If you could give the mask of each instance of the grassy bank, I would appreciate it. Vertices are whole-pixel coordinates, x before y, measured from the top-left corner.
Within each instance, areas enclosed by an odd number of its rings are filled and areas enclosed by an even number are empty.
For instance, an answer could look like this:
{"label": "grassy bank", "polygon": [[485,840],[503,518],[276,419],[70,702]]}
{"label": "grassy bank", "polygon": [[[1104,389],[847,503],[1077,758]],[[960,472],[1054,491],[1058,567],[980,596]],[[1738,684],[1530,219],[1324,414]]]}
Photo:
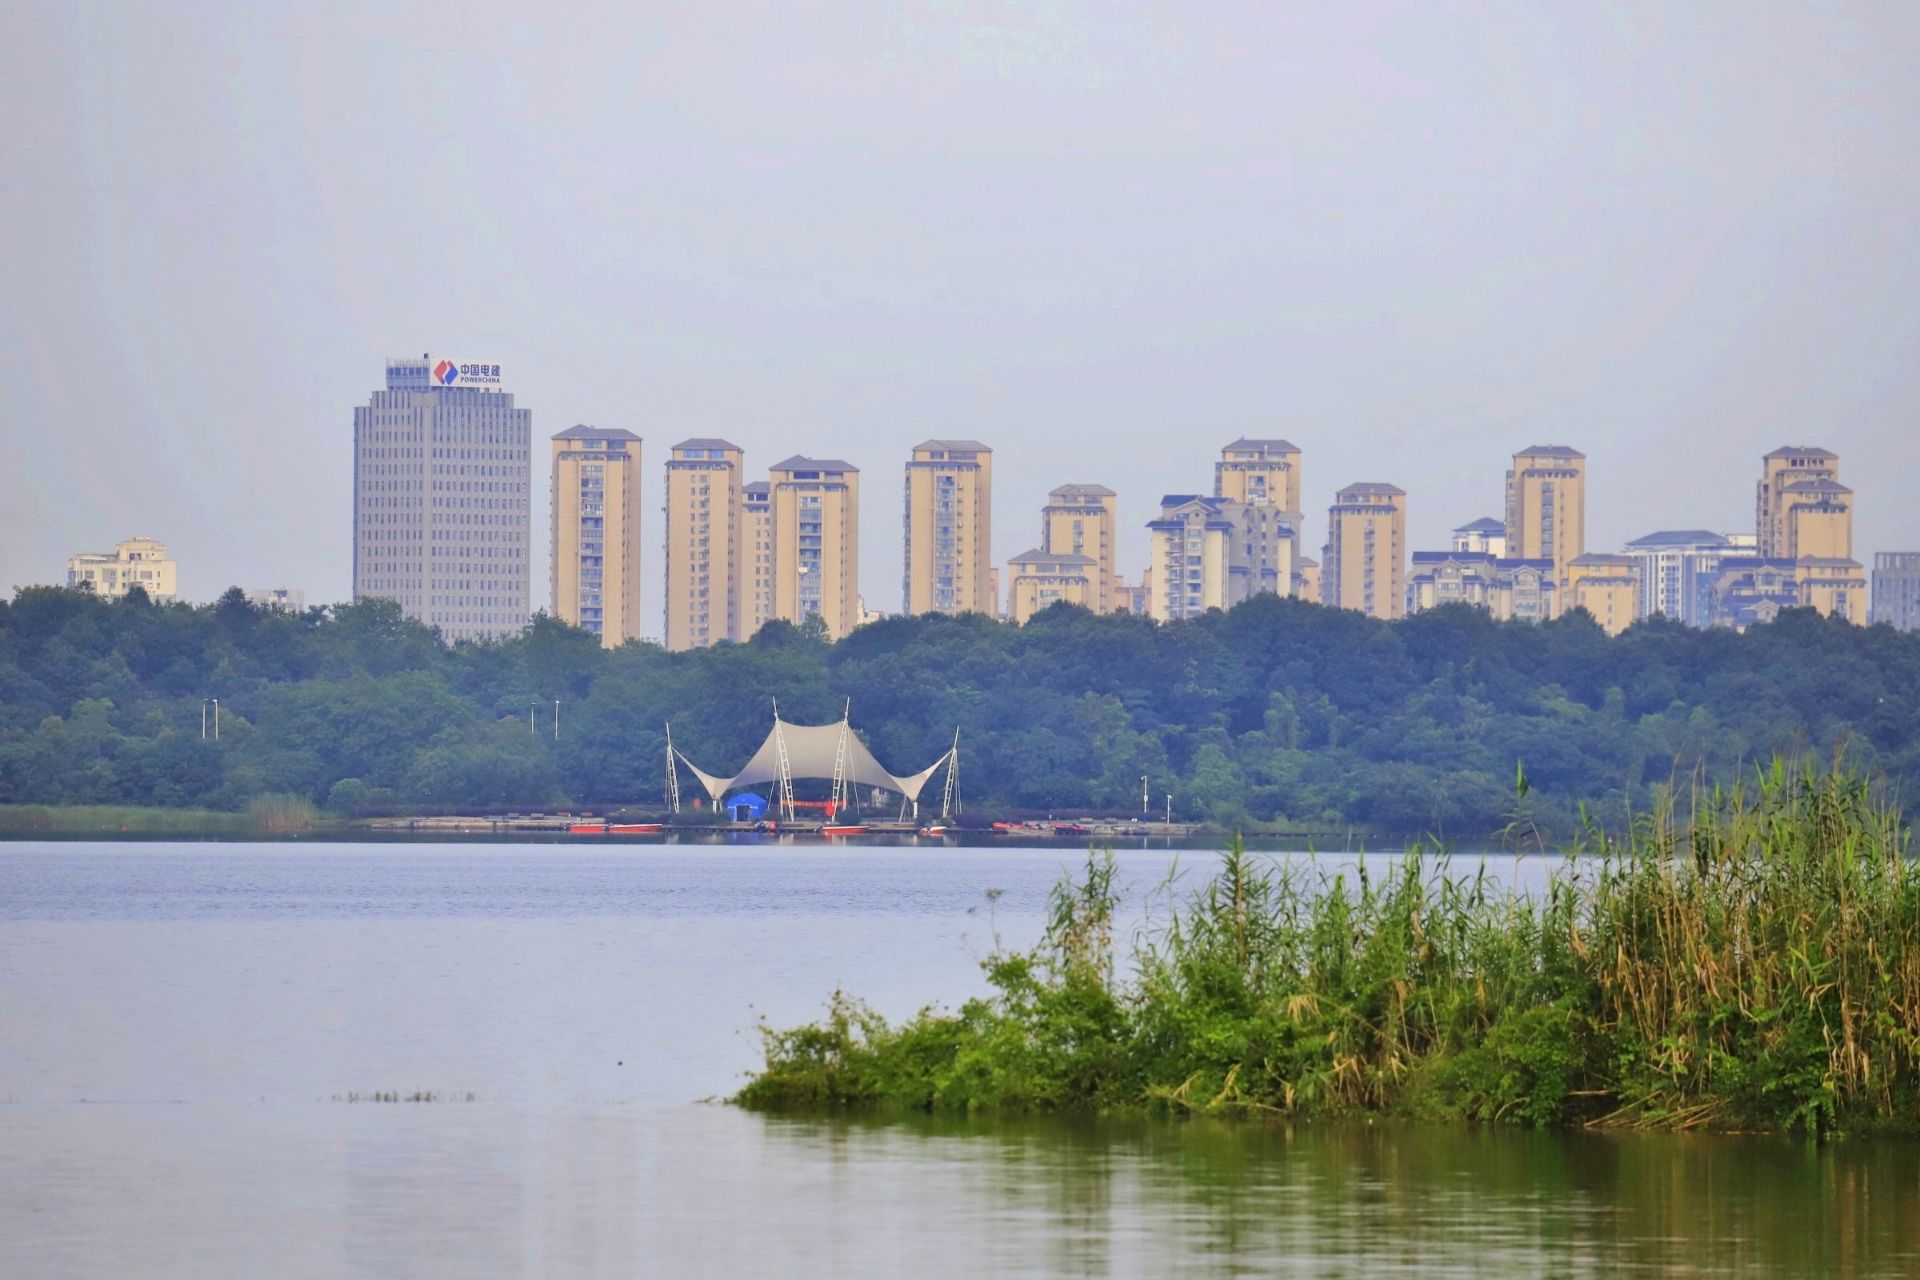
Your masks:
{"label": "grassy bank", "polygon": [[269,795],[258,797],[241,811],[114,805],[0,805],[0,836],[167,835],[223,837],[299,834],[315,830],[323,824],[312,803],[298,797]]}
{"label": "grassy bank", "polygon": [[985,965],[993,993],[954,1012],[928,1011],[898,1026],[840,995],[817,1025],[766,1031],[766,1065],[735,1100],[760,1109],[901,1108],[939,1112],[1083,1111],[1318,1116],[1370,1113],[1552,1125],[1920,1133],[1920,882],[1899,816],[1879,806],[1861,777],[1778,765],[1746,786],[1691,797],[1687,822],[1669,802],[1618,837],[1587,830],[1544,892],[1520,896],[1418,851],[1387,879],[1278,866],[1234,848],[1207,885],[1175,904],[1124,951],[1116,940],[1112,858],[1091,855],[1083,876],[1055,889],[1050,929],[1032,953],[996,953]]}

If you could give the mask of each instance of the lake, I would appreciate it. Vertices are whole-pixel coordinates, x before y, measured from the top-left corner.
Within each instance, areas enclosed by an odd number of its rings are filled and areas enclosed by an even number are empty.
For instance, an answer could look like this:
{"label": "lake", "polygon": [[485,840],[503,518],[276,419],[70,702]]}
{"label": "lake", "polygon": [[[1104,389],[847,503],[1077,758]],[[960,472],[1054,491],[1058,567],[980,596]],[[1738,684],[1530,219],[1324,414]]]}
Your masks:
{"label": "lake", "polygon": [[[982,991],[978,962],[998,936],[1021,947],[1039,937],[1048,888],[1080,855],[1071,850],[888,848],[55,842],[0,844],[0,1276],[770,1274],[1853,1275],[1920,1275],[1920,1150],[1908,1142],[1816,1144],[1772,1137],[1552,1134],[1432,1126],[810,1120],[761,1118],[717,1103],[758,1060],[754,1021],[800,1022],[841,987],[894,1016]],[[1206,853],[1131,850],[1118,854],[1134,911],[1177,859],[1191,879],[1211,865]],[[1546,862],[1492,858],[1490,874],[1537,884]],[[350,1101],[377,1091],[434,1092],[432,1103]]]}

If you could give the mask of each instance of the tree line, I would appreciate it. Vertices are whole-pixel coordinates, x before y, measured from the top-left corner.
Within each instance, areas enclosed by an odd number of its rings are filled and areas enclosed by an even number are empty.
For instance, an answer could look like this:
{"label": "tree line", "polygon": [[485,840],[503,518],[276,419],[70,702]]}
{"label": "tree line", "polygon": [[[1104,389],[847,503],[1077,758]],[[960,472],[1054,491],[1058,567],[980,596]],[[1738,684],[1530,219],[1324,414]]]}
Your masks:
{"label": "tree line", "polygon": [[[830,644],[816,630],[773,622],[748,642],[674,654],[642,641],[606,651],[592,635],[542,615],[511,639],[452,645],[384,599],[286,613],[251,605],[237,589],[207,606],[104,600],[70,588],[31,587],[0,603],[0,803],[119,804],[236,809],[263,795],[301,795],[336,813],[660,805],[667,722],[681,751],[710,770],[736,769],[766,734],[773,697],[789,721],[833,722],[851,697],[854,725],[881,761],[900,773],[924,766],[961,734],[961,788],[971,811],[1139,813],[1144,776],[1156,816],[1171,792],[1176,819],[1483,837],[1514,817],[1516,768],[1525,768],[1532,820],[1570,826],[1581,804],[1621,817],[1674,781],[1723,780],[1777,754],[1840,752],[1910,796],[1920,781],[1920,636],[1793,611],[1741,635],[1652,619],[1610,638],[1582,612],[1542,625],[1503,623],[1463,605],[1390,622],[1270,595],[1175,624],[1056,605],[1020,627],[978,615],[885,618]],[[220,699],[219,739],[201,731],[212,698]]]}

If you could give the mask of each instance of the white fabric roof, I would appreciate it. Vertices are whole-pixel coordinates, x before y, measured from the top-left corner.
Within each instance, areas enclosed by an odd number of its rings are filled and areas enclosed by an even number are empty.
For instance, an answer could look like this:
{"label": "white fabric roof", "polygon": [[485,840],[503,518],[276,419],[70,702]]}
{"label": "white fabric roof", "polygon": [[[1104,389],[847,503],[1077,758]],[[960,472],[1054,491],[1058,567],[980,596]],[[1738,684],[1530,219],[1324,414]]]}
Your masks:
{"label": "white fabric roof", "polygon": [[846,755],[841,775],[855,784],[891,789],[916,802],[923,787],[952,753],[945,753],[921,772],[900,777],[883,768],[845,721],[824,725],[799,725],[776,718],[774,727],[743,768],[730,778],[706,773],[676,749],[675,754],[699,780],[712,799],[717,802],[732,789],[779,781],[778,739],[783,738],[792,779],[832,780],[844,733]]}

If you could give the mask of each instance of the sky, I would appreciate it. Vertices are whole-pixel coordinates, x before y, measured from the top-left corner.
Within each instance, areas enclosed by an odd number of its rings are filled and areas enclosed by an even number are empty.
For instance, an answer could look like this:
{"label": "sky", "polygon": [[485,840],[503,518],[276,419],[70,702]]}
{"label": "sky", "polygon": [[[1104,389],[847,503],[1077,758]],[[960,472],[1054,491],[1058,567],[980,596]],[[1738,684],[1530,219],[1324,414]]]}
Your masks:
{"label": "sky", "polygon": [[1750,529],[1761,454],[1784,443],[1832,448],[1856,497],[1855,558],[1920,546],[1920,6],[1909,4],[911,4],[114,5],[20,0],[0,8],[0,588],[63,580],[66,556],[144,534],[172,546],[186,598],[211,599],[228,585],[297,587],[315,604],[351,594],[352,409],[382,383],[385,358],[426,352],[497,363],[534,424],[533,605],[548,605],[546,438],[577,423],[628,429],[646,440],[646,633],[660,634],[662,460],[680,438],[723,435],[746,448],[750,479],[791,453],[846,458],[862,469],[862,584],[869,608],[900,608],[900,485],[908,450],[925,437],[976,437],[995,448],[994,549],[999,563],[1035,545],[1046,491],[1062,482],[1103,483],[1120,494],[1120,571],[1137,578],[1160,494],[1209,491],[1219,446],[1242,435],[1287,437],[1304,450],[1307,553],[1317,555],[1334,489],[1368,479],[1407,489],[1411,547],[1442,549],[1453,526],[1499,512],[1509,455],[1528,444],[1571,444],[1589,455],[1588,549],[1605,551],[1657,528]]}

